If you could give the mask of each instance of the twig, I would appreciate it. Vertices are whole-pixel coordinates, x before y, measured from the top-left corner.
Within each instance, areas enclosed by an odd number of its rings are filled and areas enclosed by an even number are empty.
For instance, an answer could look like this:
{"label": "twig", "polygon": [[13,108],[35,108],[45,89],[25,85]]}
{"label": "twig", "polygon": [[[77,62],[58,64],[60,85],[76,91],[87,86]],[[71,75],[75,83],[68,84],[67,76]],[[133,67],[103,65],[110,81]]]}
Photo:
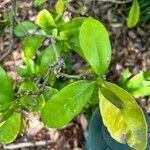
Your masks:
{"label": "twig", "polygon": [[78,79],[82,79],[93,78],[94,74],[83,74],[75,75],[71,75],[59,72],[57,72],[57,76],[66,77],[67,78]]}
{"label": "twig", "polygon": [[8,50],[1,55],[0,58],[0,62],[6,58],[13,50],[14,41],[13,37],[14,38],[13,32],[14,26],[14,20],[15,10],[16,0],[11,0],[11,5],[12,3],[10,14],[10,44]]}
{"label": "twig", "polygon": [[59,60],[59,55],[55,44],[55,40],[53,36],[51,35],[45,34],[47,33],[34,32],[32,33],[28,32],[19,20],[19,19],[15,17],[15,19],[18,24],[24,33],[24,34],[29,36],[36,35],[45,37],[49,39],[50,39],[53,49],[56,59],[57,63]]}
{"label": "twig", "polygon": [[39,94],[41,94],[44,90],[49,80],[50,76],[50,74],[54,69],[57,64],[57,63],[56,61],[53,65],[49,65],[51,66],[49,67],[45,76],[44,83],[43,81],[41,88],[40,86]]}
{"label": "twig", "polygon": [[24,33],[24,34],[29,35],[30,34],[23,25],[16,16],[15,19],[15,20],[21,29]]}
{"label": "twig", "polygon": [[33,143],[31,142],[19,143],[15,144],[3,145],[3,148],[6,150],[10,149],[11,150],[22,148],[28,147],[41,146],[49,144],[53,144],[55,142],[50,140],[48,141],[38,141]]}
{"label": "twig", "polygon": [[131,0],[120,1],[114,0],[99,0],[99,2],[109,2],[119,4],[123,4],[128,3],[133,1]]}

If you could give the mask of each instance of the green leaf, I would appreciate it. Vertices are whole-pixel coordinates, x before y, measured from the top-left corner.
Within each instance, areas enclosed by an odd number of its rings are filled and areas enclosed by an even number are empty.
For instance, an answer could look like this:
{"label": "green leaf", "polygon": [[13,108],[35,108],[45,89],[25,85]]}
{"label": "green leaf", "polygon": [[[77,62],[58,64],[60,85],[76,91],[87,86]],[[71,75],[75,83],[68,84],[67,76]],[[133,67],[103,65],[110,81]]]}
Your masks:
{"label": "green leaf", "polygon": [[[26,66],[25,66],[24,70],[25,72],[24,73],[27,71],[28,71],[28,74],[31,75],[35,73],[35,65],[33,60],[31,59],[33,58],[24,57],[23,55],[23,60]],[[22,69],[23,69],[23,68],[22,67]],[[22,71],[22,73],[23,73],[23,72]],[[26,74],[24,74],[24,75],[25,75]]]}
{"label": "green leaf", "polygon": [[52,47],[51,45],[49,46],[44,50],[43,50],[37,59],[36,64],[36,69],[37,73],[39,73],[43,76],[45,76],[47,70],[49,66],[50,65],[54,62],[56,58],[55,59],[55,55]]}
{"label": "green leaf", "polygon": [[0,106],[0,112],[2,112],[8,109],[9,109],[10,105],[11,105],[10,102],[6,102],[1,105]]}
{"label": "green leaf", "polygon": [[66,39],[67,44],[69,44],[70,48],[71,49],[75,50],[78,53],[82,56],[83,56],[80,46],[79,39],[79,34],[80,28],[83,23],[83,21],[86,19],[82,17],[77,17],[73,19],[68,22],[67,22],[63,24],[59,27],[60,32],[59,34],[61,38]]}
{"label": "green leaf", "polygon": [[3,122],[9,118],[13,113],[14,112],[13,109],[9,109],[5,111],[1,114],[0,119],[0,123]]}
{"label": "green leaf", "polygon": [[58,90],[54,88],[47,86],[46,87],[43,93],[45,100],[46,101],[47,101],[54,95],[58,92]]}
{"label": "green leaf", "polygon": [[122,84],[127,81],[127,80],[129,76],[129,68],[125,68],[127,69],[123,70],[122,74],[119,80],[119,85]]}
{"label": "green leaf", "polygon": [[15,140],[18,134],[21,127],[21,115],[17,113],[12,113],[14,114],[10,117],[4,122],[0,124],[0,143],[6,144],[10,143]]}
{"label": "green leaf", "polygon": [[89,104],[92,105],[97,105],[99,102],[98,92],[99,88],[97,84],[94,89],[91,97],[89,101]]}
{"label": "green leaf", "polygon": [[36,35],[32,36],[29,36],[24,39],[23,44],[23,50],[25,57],[30,58],[35,55],[38,49],[41,45],[44,39],[44,38],[40,36],[34,36]]}
{"label": "green leaf", "polygon": [[150,96],[150,86],[147,86],[143,87],[130,91],[131,95],[135,96],[139,96],[137,97],[142,96]]}
{"label": "green leaf", "polygon": [[148,72],[141,72],[131,78],[127,81],[125,86],[127,87],[127,89],[133,90],[131,89],[136,89],[146,86],[150,85],[150,80],[147,79],[150,78],[150,71],[146,71]]}
{"label": "green leaf", "polygon": [[119,85],[129,92],[131,95],[136,96],[149,96],[150,94],[150,71],[145,71],[147,72],[141,72],[137,74],[131,78],[130,78],[127,80],[123,82],[119,82]]}
{"label": "green leaf", "polygon": [[86,19],[85,20],[80,29],[80,36],[79,34],[80,45],[83,53],[85,57],[90,64],[94,70],[98,75],[102,75],[105,74],[109,66],[111,58],[111,47],[108,33],[106,29],[103,24],[96,20],[90,17]]}
{"label": "green leaf", "polygon": [[93,92],[93,90],[95,86],[95,81],[91,82],[89,81],[81,80],[70,84],[61,90],[56,94],[49,99],[42,111],[42,119],[45,125],[46,125],[49,127],[56,128],[61,127],[65,125],[75,117],[83,108],[87,103],[91,96]]}
{"label": "green leaf", "polygon": [[56,12],[61,15],[63,12],[65,8],[65,5],[64,0],[57,0],[57,2],[55,6]]}
{"label": "green leaf", "polygon": [[[31,96],[27,96],[29,95],[23,97],[18,101],[20,101],[20,105],[24,107],[29,109],[30,110],[34,112],[38,112],[42,110],[41,109],[44,107],[45,103],[45,100],[43,95],[42,94],[40,95],[35,97]],[[24,81],[20,86],[19,90],[36,91],[34,92],[38,91],[38,87],[31,81]]]}
{"label": "green leaf", "polygon": [[140,7],[138,3],[138,0],[133,0],[133,2],[130,10],[129,13],[128,17],[127,22],[128,27],[131,28],[135,26],[136,26],[136,25],[138,22],[140,15]]}
{"label": "green leaf", "polygon": [[40,6],[46,2],[48,0],[34,0],[34,6]]}
{"label": "green leaf", "polygon": [[13,89],[13,85],[12,81],[8,76],[2,67],[0,67],[0,86],[1,84],[0,89],[0,104],[2,104],[6,102],[13,101],[15,96]]}
{"label": "green leaf", "polygon": [[[36,24],[35,26],[32,22],[28,21],[25,21],[21,22],[22,26],[29,32],[32,33],[36,31]],[[25,34],[19,25],[18,25],[14,28],[14,32],[17,37],[24,37],[25,35]]]}
{"label": "green leaf", "polygon": [[146,148],[147,142],[147,126],[146,122],[142,109],[138,106],[136,102],[132,97],[131,95],[121,88],[116,85],[109,82],[105,82],[105,86],[111,91],[116,94],[117,98],[118,96],[120,100],[121,99],[124,104],[124,108],[122,109],[117,108],[116,106],[111,103],[105,98],[101,92],[99,92],[100,104],[100,109],[103,120],[104,125],[106,126],[111,136],[116,140],[121,143],[126,143],[131,147],[137,150],[143,150]]}
{"label": "green leaf", "polygon": [[27,67],[21,68],[23,67],[16,66],[16,71],[20,76],[25,77],[33,75],[32,74],[30,71],[31,70]]}
{"label": "green leaf", "polygon": [[54,20],[52,16],[49,11],[48,12],[45,8],[44,10],[40,11],[38,15],[37,14],[36,23],[37,25],[47,32],[49,32],[56,27],[55,21]]}

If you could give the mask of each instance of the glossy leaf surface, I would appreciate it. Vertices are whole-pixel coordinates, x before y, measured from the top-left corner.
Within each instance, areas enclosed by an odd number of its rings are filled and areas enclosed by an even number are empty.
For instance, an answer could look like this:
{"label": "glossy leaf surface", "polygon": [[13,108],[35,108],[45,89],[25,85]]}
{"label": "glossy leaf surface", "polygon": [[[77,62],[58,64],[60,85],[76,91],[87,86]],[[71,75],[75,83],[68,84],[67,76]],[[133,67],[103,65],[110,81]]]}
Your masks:
{"label": "glossy leaf surface", "polygon": [[40,11],[38,15],[37,16],[36,20],[36,24],[44,30],[48,32],[50,32],[50,30],[56,27],[55,21],[54,20],[52,16],[48,10],[44,9],[45,10]]}
{"label": "glossy leaf surface", "polygon": [[0,104],[4,104],[2,103],[10,101],[14,100],[15,95],[13,89],[13,84],[11,80],[6,73],[2,67],[0,67],[0,86],[1,84],[0,89]]}
{"label": "glossy leaf surface", "polygon": [[35,55],[38,49],[41,45],[44,39],[43,37],[34,35],[35,36],[29,36],[25,37],[24,41],[23,42],[23,50],[25,57],[30,58]]}
{"label": "glossy leaf surface", "polygon": [[111,47],[108,33],[106,29],[103,24],[96,20],[90,17],[86,19],[85,20],[80,29],[80,36],[79,34],[80,45],[85,58],[90,64],[94,70],[98,75],[102,75],[106,73],[107,70],[110,63],[111,57]]}
{"label": "glossy leaf surface", "polygon": [[129,13],[127,21],[128,27],[131,28],[135,26],[136,26],[136,25],[138,22],[140,14],[140,6],[139,8],[138,0],[133,0],[133,2],[130,10]]}
{"label": "glossy leaf surface", "polygon": [[46,125],[49,127],[56,128],[61,127],[65,125],[75,117],[83,108],[86,104],[90,98],[93,92],[95,86],[95,82],[94,81],[88,82],[90,81],[80,80],[68,85],[68,86],[65,87],[56,94],[50,98],[43,109],[42,114],[42,119],[45,125]]}
{"label": "glossy leaf surface", "polygon": [[111,91],[117,95],[122,101],[124,104],[124,108],[122,109],[117,108],[116,106],[111,103],[105,98],[101,92],[99,92],[100,102],[100,109],[103,120],[104,125],[106,126],[111,136],[116,140],[121,143],[126,143],[131,147],[137,150],[143,150],[146,148],[147,142],[147,126],[143,112],[140,107],[139,107],[135,101],[131,96],[131,95],[121,88],[116,85],[109,82],[105,82],[105,86]]}
{"label": "glossy leaf surface", "polygon": [[18,134],[21,127],[21,115],[18,113],[12,113],[14,114],[10,117],[4,122],[0,124],[0,143],[1,143],[5,144],[10,143],[15,140]]}
{"label": "glossy leaf surface", "polygon": [[[45,103],[45,100],[43,95],[42,94],[37,97],[29,96],[28,95],[21,98],[20,101],[20,105],[22,105],[24,107],[29,109],[34,112],[38,112],[42,110],[41,109],[44,107]],[[35,92],[39,90],[38,89],[36,85],[31,81],[26,81],[22,83],[20,87],[20,90],[35,91]]]}

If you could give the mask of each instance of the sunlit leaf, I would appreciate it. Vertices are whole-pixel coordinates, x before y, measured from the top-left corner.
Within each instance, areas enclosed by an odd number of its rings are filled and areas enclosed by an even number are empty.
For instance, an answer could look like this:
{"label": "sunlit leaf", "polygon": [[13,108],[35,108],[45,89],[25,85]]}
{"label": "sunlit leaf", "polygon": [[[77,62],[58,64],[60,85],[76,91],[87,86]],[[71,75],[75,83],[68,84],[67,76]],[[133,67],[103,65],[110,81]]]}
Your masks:
{"label": "sunlit leaf", "polygon": [[0,86],[1,84],[0,89],[0,104],[4,104],[2,103],[10,101],[14,100],[15,95],[13,89],[13,85],[12,81],[8,76],[2,67],[0,67]]}
{"label": "sunlit leaf", "polygon": [[150,71],[146,71],[148,72],[143,72],[139,73],[131,78],[127,81],[126,86],[128,89],[135,89],[150,85],[150,79],[149,81],[150,75]]}
{"label": "sunlit leaf", "polygon": [[30,58],[35,55],[38,49],[41,45],[44,39],[44,38],[40,36],[34,36],[36,35],[32,36],[29,36],[25,37],[24,41],[23,42],[23,50],[25,57]]}
{"label": "sunlit leaf", "polygon": [[80,29],[79,39],[81,48],[84,55],[84,56],[90,64],[94,70],[98,75],[102,75],[105,74],[109,66],[111,58],[111,47],[108,33],[106,29],[103,24],[96,20],[90,17],[86,19],[85,20]]}
{"label": "sunlit leaf", "polygon": [[36,23],[37,25],[47,32],[50,32],[52,28],[53,30],[56,26],[55,22],[52,16],[48,10],[44,9],[45,10],[40,11],[38,15],[37,14]]}
{"label": "sunlit leaf", "polygon": [[18,134],[21,127],[21,115],[18,113],[12,113],[14,114],[10,117],[4,122],[0,124],[0,143],[1,143],[5,144],[10,143],[15,140]]}
{"label": "sunlit leaf", "polygon": [[127,68],[124,70],[123,71],[119,80],[119,85],[122,84],[128,79],[129,75],[129,68]]}
{"label": "sunlit leaf", "polygon": [[55,6],[56,11],[58,14],[62,14],[64,10],[65,6],[64,0],[57,0],[57,2]]}
{"label": "sunlit leaf", "polygon": [[61,127],[65,125],[75,117],[83,108],[86,104],[90,98],[93,92],[95,86],[95,82],[94,81],[90,81],[80,80],[82,81],[77,81],[65,87],[56,94],[49,99],[45,105],[45,106],[42,111],[42,119],[45,125],[46,125],[49,127],[56,128]]}
{"label": "sunlit leaf", "polygon": [[144,87],[143,87],[130,91],[130,93],[134,96],[150,96],[150,86],[146,86]]}
{"label": "sunlit leaf", "polygon": [[128,16],[127,23],[129,28],[131,28],[135,26],[136,26],[136,25],[138,22],[140,15],[140,8],[138,2],[138,0],[133,0],[133,2]]}

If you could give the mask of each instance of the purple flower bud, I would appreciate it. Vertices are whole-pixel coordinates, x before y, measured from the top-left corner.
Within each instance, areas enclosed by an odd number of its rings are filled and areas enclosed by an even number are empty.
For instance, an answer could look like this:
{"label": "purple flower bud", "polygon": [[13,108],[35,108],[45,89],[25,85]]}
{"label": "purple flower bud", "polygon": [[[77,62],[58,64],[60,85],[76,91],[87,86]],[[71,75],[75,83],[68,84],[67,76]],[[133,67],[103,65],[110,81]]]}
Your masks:
{"label": "purple flower bud", "polygon": [[64,63],[64,59],[63,58],[59,58],[58,64],[61,65]]}

